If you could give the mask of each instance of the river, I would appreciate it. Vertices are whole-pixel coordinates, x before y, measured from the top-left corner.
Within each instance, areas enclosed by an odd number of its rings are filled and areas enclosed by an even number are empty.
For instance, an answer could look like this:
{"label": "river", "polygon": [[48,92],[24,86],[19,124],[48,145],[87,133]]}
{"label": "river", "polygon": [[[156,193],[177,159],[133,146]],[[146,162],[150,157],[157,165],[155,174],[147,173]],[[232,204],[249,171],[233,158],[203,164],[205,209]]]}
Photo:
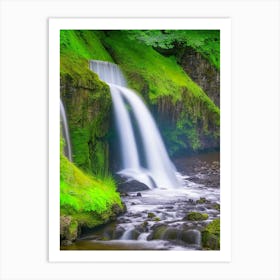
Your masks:
{"label": "river", "polygon": [[[184,181],[184,187],[175,189],[162,189],[158,188],[151,190],[140,191],[123,194],[122,198],[127,208],[127,212],[118,217],[116,221],[98,228],[91,232],[84,233],[76,242],[69,246],[60,248],[67,250],[201,250],[201,233],[207,224],[220,217],[220,159],[218,151],[209,153],[185,157],[175,159],[174,162]],[[192,212],[199,213],[199,217],[193,218]]]}

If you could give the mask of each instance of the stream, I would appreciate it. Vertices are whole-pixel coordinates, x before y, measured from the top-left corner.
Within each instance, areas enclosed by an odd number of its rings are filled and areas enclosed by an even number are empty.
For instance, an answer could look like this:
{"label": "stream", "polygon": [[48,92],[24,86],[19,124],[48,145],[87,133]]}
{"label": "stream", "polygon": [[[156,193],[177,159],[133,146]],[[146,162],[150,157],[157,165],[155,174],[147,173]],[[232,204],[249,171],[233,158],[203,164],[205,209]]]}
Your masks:
{"label": "stream", "polygon": [[[185,157],[174,160],[174,164],[181,175],[184,182],[184,187],[173,189],[165,189],[157,188],[150,190],[122,193],[122,199],[128,210],[113,222],[104,226],[101,226],[90,232],[84,233],[76,242],[69,246],[60,248],[66,250],[201,250],[201,232],[209,222],[220,217],[220,164],[218,151],[205,154]],[[192,212],[198,212],[202,214],[207,214],[205,219],[197,220],[188,215]]]}

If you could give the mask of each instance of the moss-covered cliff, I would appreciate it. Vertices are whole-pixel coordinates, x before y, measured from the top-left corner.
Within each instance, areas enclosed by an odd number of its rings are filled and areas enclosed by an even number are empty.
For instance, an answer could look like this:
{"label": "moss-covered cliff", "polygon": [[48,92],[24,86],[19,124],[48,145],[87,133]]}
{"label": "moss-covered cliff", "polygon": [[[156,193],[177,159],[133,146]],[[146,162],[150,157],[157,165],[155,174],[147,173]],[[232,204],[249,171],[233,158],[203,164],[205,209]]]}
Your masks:
{"label": "moss-covered cliff", "polygon": [[95,59],[112,61],[110,56],[103,47],[95,33],[91,31],[80,31],[66,30],[61,32],[61,40],[60,49],[61,53],[60,68],[60,74],[61,96],[65,105],[67,113],[72,145],[74,163],[79,167],[94,174],[106,174],[108,171],[108,139],[109,121],[111,109],[111,99],[109,89],[107,85],[99,80],[97,75],[88,69],[88,59]]}
{"label": "moss-covered cliff", "polygon": [[[130,87],[134,89],[141,94],[152,111],[158,123],[170,154],[174,155],[219,147],[219,133],[220,111],[213,101],[203,90],[199,85],[192,80],[186,71],[178,63],[178,57],[173,49],[174,55],[170,55],[166,56],[158,52],[155,48],[135,39],[131,39],[125,31],[111,31],[106,33],[102,38],[102,42],[114,60],[122,69],[127,78]],[[209,67],[213,67],[209,61]],[[183,63],[187,64],[186,59]]]}

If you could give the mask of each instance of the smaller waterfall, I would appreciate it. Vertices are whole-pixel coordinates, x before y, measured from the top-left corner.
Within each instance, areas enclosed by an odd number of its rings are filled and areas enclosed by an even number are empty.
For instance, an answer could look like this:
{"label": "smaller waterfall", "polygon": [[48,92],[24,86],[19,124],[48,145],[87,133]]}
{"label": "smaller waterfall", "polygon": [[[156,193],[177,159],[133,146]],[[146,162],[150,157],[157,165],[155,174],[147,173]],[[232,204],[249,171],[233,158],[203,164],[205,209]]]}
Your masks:
{"label": "smaller waterfall", "polygon": [[61,120],[63,131],[62,130],[64,139],[65,139],[65,145],[64,152],[67,158],[71,161],[72,161],[72,152],[71,147],[70,136],[67,119],[66,112],[62,101],[60,99],[60,112]]}

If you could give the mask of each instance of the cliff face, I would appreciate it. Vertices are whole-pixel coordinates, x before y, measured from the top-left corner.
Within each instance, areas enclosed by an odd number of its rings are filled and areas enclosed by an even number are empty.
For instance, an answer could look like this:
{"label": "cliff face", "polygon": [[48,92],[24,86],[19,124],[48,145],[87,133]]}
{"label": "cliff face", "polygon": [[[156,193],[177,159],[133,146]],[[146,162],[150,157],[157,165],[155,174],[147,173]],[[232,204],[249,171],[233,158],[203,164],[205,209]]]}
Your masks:
{"label": "cliff face", "polygon": [[213,101],[220,108],[220,74],[218,70],[211,64],[202,55],[191,48],[186,48],[180,60],[180,63],[185,72],[188,73],[192,80],[196,82]]}
{"label": "cliff face", "polygon": [[60,95],[64,103],[68,119],[73,156],[73,161],[78,167],[87,172],[97,175],[106,175],[108,171],[109,161],[109,143],[108,139],[110,124],[110,117],[112,106],[111,98],[109,88],[106,84],[99,80],[98,76],[89,69],[88,63],[89,59],[96,59],[112,61],[111,57],[106,51],[94,31],[81,31],[65,30],[61,32],[60,53]]}
{"label": "cliff face", "polygon": [[108,132],[110,124],[109,119],[111,108],[111,99],[109,89],[97,80],[95,86],[100,85],[96,88],[86,88],[74,85],[71,81],[64,80],[61,84],[61,95],[67,111],[68,113],[68,119],[73,155],[73,160],[77,166],[86,171],[96,174],[103,175],[108,172],[109,158],[108,154],[109,150],[108,137]]}

